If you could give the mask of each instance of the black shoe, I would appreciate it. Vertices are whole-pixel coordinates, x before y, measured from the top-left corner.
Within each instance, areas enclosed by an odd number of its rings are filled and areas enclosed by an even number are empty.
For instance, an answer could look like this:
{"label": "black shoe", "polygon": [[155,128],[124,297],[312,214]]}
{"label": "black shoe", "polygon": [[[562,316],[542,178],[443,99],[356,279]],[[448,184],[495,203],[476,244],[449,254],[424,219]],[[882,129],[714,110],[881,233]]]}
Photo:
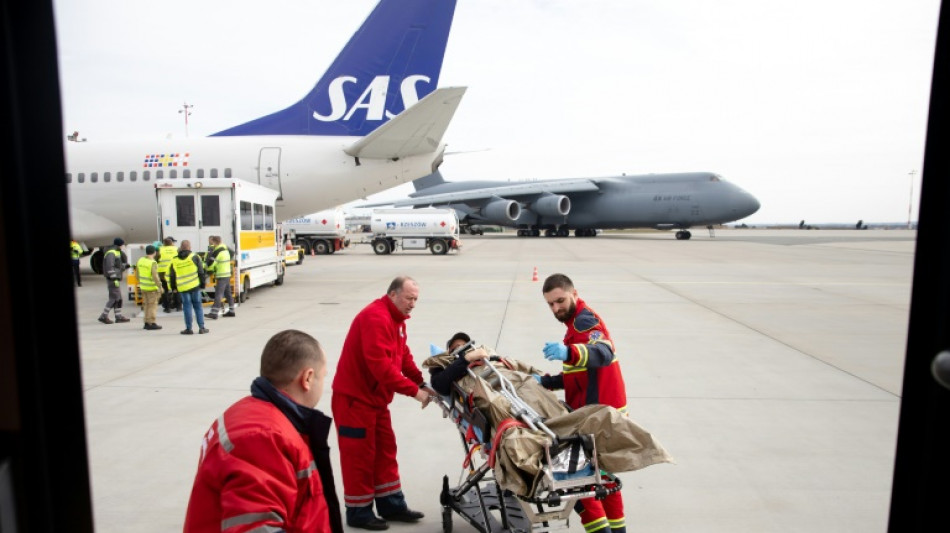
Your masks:
{"label": "black shoe", "polygon": [[236,316],[234,311],[232,310],[224,314],[221,316],[228,317],[234,317]]}
{"label": "black shoe", "polygon": [[130,319],[126,317],[122,316],[118,316],[115,320],[116,323],[121,323],[130,322]]}
{"label": "black shoe", "polygon": [[218,315],[214,313],[209,313],[211,314],[205,314],[205,318],[207,319],[211,319],[216,320],[218,317]]}
{"label": "black shoe", "polygon": [[163,308],[163,312],[165,313],[169,313],[172,312],[171,309],[167,308]]}
{"label": "black shoe", "polygon": [[113,321],[108,318],[109,317],[104,316],[100,316],[97,320],[105,324],[113,324]]}
{"label": "black shoe", "polygon": [[183,335],[190,335],[194,334],[192,330],[190,329],[186,329],[179,332]]}
{"label": "black shoe", "polygon": [[392,514],[383,516],[384,519],[388,521],[409,522],[416,522],[420,520],[424,517],[424,513],[406,508],[408,509]]}
{"label": "black shoe", "polygon": [[377,531],[387,530],[389,526],[385,520],[374,517],[368,521],[363,523],[357,524],[348,523],[347,525],[350,527],[370,530]]}
{"label": "black shoe", "polygon": [[155,323],[151,323],[153,324],[146,324],[144,329],[151,330],[158,330],[163,328],[159,325]]}
{"label": "black shoe", "polygon": [[198,333],[200,334],[204,334],[209,333],[209,329],[203,328],[204,327],[200,328]]}

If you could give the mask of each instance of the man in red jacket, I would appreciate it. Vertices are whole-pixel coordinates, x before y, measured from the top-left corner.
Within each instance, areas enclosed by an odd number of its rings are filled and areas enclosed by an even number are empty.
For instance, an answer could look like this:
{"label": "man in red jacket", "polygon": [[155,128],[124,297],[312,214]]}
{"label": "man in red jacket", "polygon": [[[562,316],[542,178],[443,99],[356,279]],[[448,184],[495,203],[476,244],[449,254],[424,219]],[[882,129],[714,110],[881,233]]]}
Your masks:
{"label": "man in red jacket", "polygon": [[[403,494],[398,470],[396,442],[388,407],[396,393],[414,398],[425,407],[435,392],[425,384],[406,342],[406,322],[414,308],[419,295],[418,285],[411,277],[399,276],[392,281],[385,295],[366,306],[353,320],[345,340],[332,386],[332,410],[337,427],[347,524],[352,527],[374,530],[388,529],[387,521],[416,522],[424,517],[423,513],[409,509]],[[373,502],[382,519],[374,515]]]}
{"label": "man in red jacket", "polygon": [[212,424],[202,443],[200,460],[185,518],[184,533],[236,533],[250,531],[322,532],[343,533],[343,527],[331,469],[327,440],[332,420],[314,408],[322,395],[327,368],[324,352],[317,340],[302,331],[286,330],[272,336],[262,352],[260,376],[251,384],[251,395],[237,402]]}
{"label": "man in red jacket", "polygon": [[[574,409],[591,404],[607,404],[626,414],[627,408],[625,385],[611,337],[602,319],[580,298],[570,278],[563,274],[553,274],[545,280],[542,288],[543,296],[555,317],[567,326],[563,342],[547,342],[543,349],[546,359],[562,362],[562,373],[552,376],[548,375],[540,378],[540,384],[549,389],[564,389],[566,403]],[[625,518],[620,491],[608,495],[602,502],[592,498],[578,501],[574,508],[579,514],[586,533],[625,533]]]}

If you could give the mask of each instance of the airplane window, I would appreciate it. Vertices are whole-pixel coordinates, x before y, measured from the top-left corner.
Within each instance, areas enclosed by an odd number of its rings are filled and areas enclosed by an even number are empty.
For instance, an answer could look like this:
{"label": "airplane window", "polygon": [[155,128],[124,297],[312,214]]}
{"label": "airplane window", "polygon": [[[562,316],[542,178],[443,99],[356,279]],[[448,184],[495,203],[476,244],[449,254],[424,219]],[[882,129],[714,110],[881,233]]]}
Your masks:
{"label": "airplane window", "polygon": [[252,210],[250,202],[240,201],[240,208],[241,230],[251,230],[253,226],[252,223]]}
{"label": "airplane window", "polygon": [[90,176],[90,181],[94,183],[98,182],[98,173],[93,172]]}
{"label": "airplane window", "polygon": [[218,195],[201,195],[201,208],[202,222],[203,226],[221,226],[220,218],[219,199]]}
{"label": "airplane window", "polygon": [[176,206],[177,226],[187,226],[191,227],[195,226],[196,217],[194,197],[192,196],[176,196]]}
{"label": "airplane window", "polygon": [[150,179],[150,171],[146,171],[148,170],[144,171],[143,172],[143,181],[149,181]]}
{"label": "airplane window", "polygon": [[164,174],[163,170],[157,170],[156,173],[156,180],[159,180],[164,179]]}
{"label": "airplane window", "polygon": [[230,168],[226,168],[224,171],[224,177],[227,178],[231,178],[232,176],[232,172]]}
{"label": "airplane window", "polygon": [[182,178],[185,179],[190,179],[191,177],[190,173],[190,169],[184,169],[182,173]]}
{"label": "airplane window", "polygon": [[214,169],[211,169],[211,178],[217,178],[218,176],[218,171],[216,168],[212,168]]}
{"label": "airplane window", "polygon": [[72,181],[72,175],[71,173],[67,173],[66,176],[66,181],[67,183],[71,183]]}
{"label": "airplane window", "polygon": [[717,175],[713,174],[710,178],[710,181],[715,182],[719,182],[721,178]]}
{"label": "airplane window", "polygon": [[80,183],[84,183],[85,181],[85,174],[83,173],[79,173],[78,176],[78,182]]}
{"label": "airplane window", "polygon": [[130,174],[130,181],[135,182],[137,177],[137,175],[136,171],[131,171]]}
{"label": "airplane window", "polygon": [[253,207],[254,214],[253,218],[254,222],[254,230],[263,230],[264,221],[263,212],[263,206],[260,204],[254,204]]}
{"label": "airplane window", "polygon": [[170,173],[169,179],[177,179],[177,170],[173,169],[171,169],[169,175]]}
{"label": "airplane window", "polygon": [[117,172],[116,177],[118,182],[123,182],[124,180],[124,173],[122,172]]}
{"label": "airplane window", "polygon": [[264,206],[264,230],[274,230],[274,215],[272,206]]}
{"label": "airplane window", "polygon": [[197,169],[196,174],[197,179],[203,179],[204,177],[204,169]]}
{"label": "airplane window", "polygon": [[110,182],[111,180],[111,173],[109,172],[105,172],[103,176],[104,176],[104,182]]}

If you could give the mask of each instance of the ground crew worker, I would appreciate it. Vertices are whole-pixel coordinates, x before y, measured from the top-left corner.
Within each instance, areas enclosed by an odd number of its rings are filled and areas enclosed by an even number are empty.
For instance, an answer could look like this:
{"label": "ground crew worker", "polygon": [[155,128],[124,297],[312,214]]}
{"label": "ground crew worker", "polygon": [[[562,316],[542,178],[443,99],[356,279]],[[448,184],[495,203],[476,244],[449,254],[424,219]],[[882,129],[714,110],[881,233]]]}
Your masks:
{"label": "ground crew worker", "polygon": [[209,237],[210,249],[207,258],[208,272],[213,273],[216,279],[214,301],[210,313],[204,316],[210,319],[217,319],[222,312],[224,298],[226,297],[228,304],[228,312],[222,315],[230,318],[235,316],[233,294],[231,290],[231,255],[229,250],[221,241],[221,236],[214,235]]}
{"label": "ground crew worker", "polygon": [[[403,494],[398,470],[396,443],[388,407],[396,392],[416,399],[424,408],[436,393],[426,385],[407,345],[405,324],[418,299],[419,289],[415,281],[403,275],[392,281],[385,295],[366,306],[354,319],[347,334],[334,378],[331,405],[337,428],[346,512],[346,523],[351,527],[373,530],[388,529],[387,521],[416,522],[424,517],[423,513],[409,509]],[[373,501],[382,520],[373,513]]]}
{"label": "ground crew worker", "polygon": [[158,266],[155,260],[156,250],[155,245],[148,245],[145,249],[146,255],[140,258],[136,264],[136,272],[140,290],[142,294],[144,314],[144,330],[158,330],[163,328],[156,323],[156,314],[159,299],[164,292],[158,273]]}
{"label": "ground crew worker", "polygon": [[129,322],[130,319],[122,315],[122,307],[123,301],[120,286],[124,270],[128,267],[127,258],[122,248],[125,244],[123,238],[115,237],[113,245],[103,254],[102,270],[107,282],[108,300],[98,320],[105,324],[113,324],[109,317],[109,313],[114,310],[115,323]]}
{"label": "ground crew worker", "polygon": [[74,277],[76,286],[82,287],[82,283],[80,269],[80,259],[84,251],[81,245],[73,239],[70,244],[72,267]]}
{"label": "ground crew worker", "polygon": [[183,239],[178,256],[172,261],[169,271],[169,284],[171,288],[179,293],[182,299],[182,306],[184,311],[185,329],[179,332],[184,335],[193,335],[192,325],[194,313],[199,327],[199,334],[209,333],[204,324],[204,315],[202,309],[202,296],[205,283],[205,274],[202,262],[199,256],[191,251],[190,241]]}
{"label": "ground crew worker", "polygon": [[158,272],[164,292],[162,298],[163,312],[168,313],[173,309],[181,309],[180,297],[171,291],[167,279],[168,273],[171,262],[178,254],[178,250],[175,244],[176,240],[169,236],[164,238],[162,246],[158,250],[157,260],[158,262]]}
{"label": "ground crew worker", "polygon": [[[542,350],[547,360],[562,362],[562,373],[554,376],[547,375],[540,378],[540,384],[549,389],[564,389],[566,402],[572,409],[591,404],[607,404],[626,414],[627,408],[625,384],[610,335],[602,319],[580,298],[570,278],[563,274],[553,274],[545,280],[542,289],[544,298],[556,318],[567,326],[563,342],[547,342]],[[580,500],[575,505],[575,509],[579,514],[586,533],[625,533],[625,518],[621,494],[618,490],[600,501],[593,498]]]}
{"label": "ground crew worker", "polygon": [[273,335],[265,346],[260,358],[260,376],[251,383],[251,394],[232,405],[212,425],[202,442],[200,459],[185,517],[184,533],[216,533],[230,531],[343,532],[327,441],[332,420],[315,408],[322,395],[327,369],[326,356],[318,341],[306,333],[295,330],[286,330]]}

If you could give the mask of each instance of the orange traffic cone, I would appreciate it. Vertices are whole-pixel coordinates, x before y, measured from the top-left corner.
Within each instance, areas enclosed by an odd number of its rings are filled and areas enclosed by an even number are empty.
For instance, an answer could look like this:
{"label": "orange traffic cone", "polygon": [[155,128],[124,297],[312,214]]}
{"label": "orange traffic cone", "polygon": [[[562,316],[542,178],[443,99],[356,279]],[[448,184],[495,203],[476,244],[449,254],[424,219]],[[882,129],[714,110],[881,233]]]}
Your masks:
{"label": "orange traffic cone", "polygon": [[538,281],[538,271],[537,267],[534,267],[533,271],[532,280],[534,282]]}

